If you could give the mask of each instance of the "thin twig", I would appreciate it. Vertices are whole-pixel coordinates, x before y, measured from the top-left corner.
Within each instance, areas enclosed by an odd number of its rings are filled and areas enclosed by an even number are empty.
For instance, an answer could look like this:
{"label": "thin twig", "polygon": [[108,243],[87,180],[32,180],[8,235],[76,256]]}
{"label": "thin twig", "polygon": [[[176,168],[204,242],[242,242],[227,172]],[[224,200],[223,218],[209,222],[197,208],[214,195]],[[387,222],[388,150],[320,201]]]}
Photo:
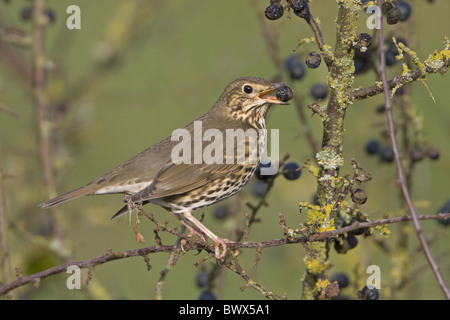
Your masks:
{"label": "thin twig", "polygon": [[316,141],[312,132],[310,123],[307,119],[305,112],[305,105],[304,101],[303,96],[298,95],[294,95],[293,99],[296,107],[297,113],[299,117],[303,131],[308,142],[313,156],[315,156],[318,152],[319,151],[317,142]]}
{"label": "thin twig", "polygon": [[[391,142],[394,153],[397,172],[397,179],[402,191],[405,200],[412,217],[414,227],[420,243],[423,249],[425,255],[436,278],[438,283],[445,295],[447,300],[450,300],[450,292],[439,270],[439,268],[432,255],[425,238],[414,206],[410,195],[402,165],[401,158],[396,139],[395,129],[391,104],[385,66],[385,48],[384,44],[382,23],[381,19],[381,15],[378,16],[380,28],[378,31],[378,38],[380,49],[380,69],[379,71],[382,83],[384,93],[385,105],[388,121]],[[382,9],[382,0],[377,0],[377,4],[380,10]]]}
{"label": "thin twig", "polygon": [[[45,41],[45,33],[47,21],[46,8],[46,0],[36,0],[34,3],[34,30],[33,41],[32,62],[33,66],[32,79],[33,79],[35,119],[37,130],[39,150],[39,155],[43,173],[45,185],[51,197],[56,196],[56,184],[53,164],[50,152],[50,124],[47,119],[46,75],[45,64],[46,64]],[[57,210],[53,208],[49,208],[50,212],[53,233],[59,239],[63,238],[62,230],[59,224],[57,216]]]}
{"label": "thin twig", "polygon": [[175,264],[180,254],[180,250],[178,249],[176,250],[171,252],[171,253],[168,259],[164,268],[160,273],[160,278],[159,278],[156,286],[156,290],[155,299],[158,300],[162,300],[162,291],[165,281],[166,278],[169,272]]}
{"label": "thin twig", "polygon": [[[0,162],[0,249],[1,255],[0,264],[0,268],[3,272],[3,282],[7,283],[11,281],[11,277],[10,272],[11,268],[9,250],[6,234],[6,215],[4,191],[4,178],[3,169],[1,165],[1,161]],[[1,159],[2,151],[0,147],[0,161]]]}
{"label": "thin twig", "polygon": [[317,44],[320,50],[323,54],[324,60],[327,66],[329,72],[331,70],[332,64],[332,58],[329,51],[327,51],[321,30],[318,24],[311,13],[310,15],[310,19],[306,20],[308,24],[313,32],[314,33]]}
{"label": "thin twig", "polygon": [[264,287],[252,280],[242,267],[240,265],[237,258],[233,256],[231,260],[226,260],[223,265],[240,276],[241,277],[246,281],[246,283],[242,288],[241,286],[241,291],[245,290],[245,288],[250,287],[254,288],[262,294],[268,299],[273,300],[280,300],[283,298],[279,296],[270,291],[267,291]]}

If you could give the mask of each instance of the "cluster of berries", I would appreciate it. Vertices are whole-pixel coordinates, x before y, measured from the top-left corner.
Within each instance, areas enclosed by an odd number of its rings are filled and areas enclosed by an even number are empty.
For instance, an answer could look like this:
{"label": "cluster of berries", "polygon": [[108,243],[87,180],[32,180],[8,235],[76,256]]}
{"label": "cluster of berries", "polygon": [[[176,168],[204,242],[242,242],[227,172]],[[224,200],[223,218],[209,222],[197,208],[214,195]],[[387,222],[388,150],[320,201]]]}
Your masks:
{"label": "cluster of berries", "polygon": [[[394,152],[391,146],[387,145],[388,146],[380,146],[379,140],[372,139],[367,142],[365,147],[366,151],[370,155],[378,155],[381,161],[388,163],[394,161]],[[429,147],[424,151],[420,146],[416,146],[409,151],[409,156],[412,162],[416,162],[420,161],[427,157],[432,160],[437,160],[440,154],[438,149],[434,147]]]}
{"label": "cluster of berries", "polygon": [[[33,7],[29,6],[22,8],[20,12],[20,18],[25,21],[31,20],[33,16]],[[51,23],[55,22],[56,18],[56,14],[54,10],[53,9],[49,9],[46,11],[46,15],[49,22]]]}
{"label": "cluster of berries", "polygon": [[265,10],[265,15],[267,19],[271,20],[275,20],[280,19],[283,15],[285,10],[288,10],[292,9],[295,15],[299,17],[304,19],[309,20],[310,16],[309,6],[307,0],[287,0],[286,8],[280,4],[280,0],[270,0],[270,4]]}
{"label": "cluster of berries", "polygon": [[[349,286],[350,280],[348,276],[345,273],[341,272],[330,275],[329,279],[330,283],[336,282],[339,286],[340,292],[338,296],[333,298],[333,300],[347,300],[351,298],[342,294],[341,290]],[[372,287],[368,287],[366,284],[358,293],[358,298],[364,300],[378,300],[380,296],[378,288]]]}

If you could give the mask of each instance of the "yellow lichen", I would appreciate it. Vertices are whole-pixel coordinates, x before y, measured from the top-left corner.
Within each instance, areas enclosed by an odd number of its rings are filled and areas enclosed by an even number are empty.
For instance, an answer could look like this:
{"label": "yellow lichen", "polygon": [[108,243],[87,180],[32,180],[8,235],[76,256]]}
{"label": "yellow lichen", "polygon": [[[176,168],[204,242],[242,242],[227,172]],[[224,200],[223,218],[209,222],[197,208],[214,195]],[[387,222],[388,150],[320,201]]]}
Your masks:
{"label": "yellow lichen", "polygon": [[434,72],[435,72],[444,67],[446,61],[450,60],[450,49],[446,49],[439,52],[437,50],[426,59],[424,63],[429,68]]}
{"label": "yellow lichen", "polygon": [[308,170],[310,172],[316,177],[318,177],[319,176],[320,168],[314,165],[312,165],[308,163],[309,164],[305,164],[305,166]]}
{"label": "yellow lichen", "polygon": [[317,283],[316,284],[317,290],[322,291],[322,289],[325,289],[330,283],[331,282],[327,279],[318,279]]}
{"label": "yellow lichen", "polygon": [[383,236],[388,237],[389,237],[389,236],[391,232],[387,227],[387,225],[378,225],[380,226],[376,226],[375,229],[380,232]]}
{"label": "yellow lichen", "polygon": [[322,262],[317,259],[314,259],[309,257],[305,257],[305,264],[309,273],[316,274],[321,274],[327,270],[331,267],[331,264],[328,262]]}

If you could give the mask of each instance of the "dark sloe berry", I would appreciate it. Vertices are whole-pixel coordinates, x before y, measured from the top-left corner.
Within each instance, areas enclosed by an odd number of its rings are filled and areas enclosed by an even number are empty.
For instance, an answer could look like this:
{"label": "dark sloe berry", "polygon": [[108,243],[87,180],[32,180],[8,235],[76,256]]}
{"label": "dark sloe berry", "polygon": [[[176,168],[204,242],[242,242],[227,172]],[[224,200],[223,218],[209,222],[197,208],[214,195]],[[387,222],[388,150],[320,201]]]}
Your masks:
{"label": "dark sloe berry", "polygon": [[401,10],[394,6],[392,6],[387,12],[386,20],[388,24],[392,25],[398,23],[400,20],[402,16],[402,14]]}
{"label": "dark sloe berry", "polygon": [[379,150],[379,154],[381,161],[386,162],[392,162],[394,159],[394,152],[391,146],[384,146]]}
{"label": "dark sloe berry", "polygon": [[368,141],[366,145],[366,149],[367,153],[371,155],[376,154],[379,152],[380,148],[379,142],[377,140],[373,139],[372,139]]}
{"label": "dark sloe berry", "polygon": [[364,204],[367,200],[367,196],[364,190],[357,188],[353,193],[352,191],[351,197],[353,202],[357,204]]}
{"label": "dark sloe berry", "polygon": [[355,248],[357,246],[358,242],[358,240],[354,234],[348,234],[346,238],[346,239],[348,243],[348,248],[349,250]]}
{"label": "dark sloe berry", "polygon": [[408,20],[411,14],[412,10],[411,5],[408,3],[404,1],[399,1],[395,3],[395,6],[400,10],[402,14],[400,20],[400,21],[404,21]]}
{"label": "dark sloe berry", "polygon": [[46,13],[48,20],[50,23],[54,23],[56,19],[56,14],[54,10],[52,9],[48,9],[46,12]]}
{"label": "dark sloe berry", "polygon": [[284,165],[282,169],[283,176],[288,180],[294,180],[298,179],[301,175],[301,171],[300,167],[297,163],[293,162],[289,162]]}
{"label": "dark sloe berry", "polygon": [[310,19],[310,12],[308,2],[305,0],[289,0],[290,5],[294,12],[294,14],[301,18],[305,18],[303,19],[308,20]]}
{"label": "dark sloe berry", "polygon": [[387,50],[385,53],[385,58],[386,64],[387,66],[391,66],[397,63],[396,55],[394,52]]}
{"label": "dark sloe berry", "polygon": [[26,21],[31,19],[33,14],[33,8],[31,7],[24,7],[20,12],[20,16],[22,20]]}
{"label": "dark sloe berry", "polygon": [[[389,66],[396,64],[397,62],[396,56],[399,54],[397,47],[391,38],[388,43],[387,49],[385,53],[386,61],[386,65]],[[407,47],[407,43],[405,39],[401,37],[396,38],[397,46],[401,43]]]}
{"label": "dark sloe berry", "polygon": [[416,147],[412,149],[409,154],[412,161],[417,162],[423,160],[423,159],[425,155],[423,149],[419,147]]}
{"label": "dark sloe berry", "polygon": [[283,16],[284,12],[284,8],[283,7],[280,3],[276,2],[272,2],[265,10],[265,16],[270,20],[275,20],[279,19]]}
{"label": "dark sloe berry", "polygon": [[319,67],[321,63],[321,55],[315,52],[310,52],[306,58],[305,62],[308,67],[314,69]]}
{"label": "dark sloe berry", "polygon": [[353,59],[354,61],[355,74],[361,74],[367,71],[371,68],[372,62],[371,56],[369,52],[368,51],[362,52],[359,50],[355,50]]}
{"label": "dark sloe berry", "polygon": [[434,147],[429,147],[426,151],[426,153],[427,157],[433,160],[437,160],[439,158],[440,154],[438,149]]}
{"label": "dark sloe berry", "polygon": [[281,101],[286,102],[292,99],[293,95],[293,91],[292,90],[289,86],[285,85],[283,85],[279,87],[276,92],[276,98]]}
{"label": "dark sloe berry", "polygon": [[342,289],[348,286],[350,281],[349,280],[348,276],[344,273],[334,273],[336,274],[332,274],[329,278],[329,280],[332,284],[332,282],[337,282],[339,286],[340,289]]}
{"label": "dark sloe berry", "polygon": [[285,66],[290,75],[291,79],[295,80],[299,80],[302,79],[305,74],[306,70],[305,66],[304,65],[300,60],[297,54],[294,54],[290,56],[285,60]]}
{"label": "dark sloe berry", "polygon": [[217,299],[213,293],[207,290],[203,291],[198,299],[199,300],[217,300]]}
{"label": "dark sloe berry", "polygon": [[371,288],[367,287],[369,286],[364,286],[364,287],[359,293],[360,298],[363,300],[378,300],[379,298],[379,291],[375,287]]}
{"label": "dark sloe berry", "polygon": [[318,83],[320,84],[316,84],[311,87],[311,94],[314,99],[321,100],[325,99],[328,95],[328,87],[326,84]]}
{"label": "dark sloe berry", "polygon": [[376,113],[384,113],[386,110],[386,108],[384,104],[379,105],[376,109]]}

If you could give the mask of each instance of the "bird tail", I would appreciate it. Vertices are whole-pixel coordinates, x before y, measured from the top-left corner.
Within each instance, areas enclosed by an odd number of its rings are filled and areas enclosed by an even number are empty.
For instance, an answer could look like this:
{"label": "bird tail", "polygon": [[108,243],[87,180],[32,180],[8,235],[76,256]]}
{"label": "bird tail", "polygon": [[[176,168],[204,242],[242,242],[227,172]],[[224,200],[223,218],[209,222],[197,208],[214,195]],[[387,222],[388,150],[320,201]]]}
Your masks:
{"label": "bird tail", "polygon": [[80,197],[92,194],[92,190],[89,189],[91,188],[86,188],[86,186],[84,186],[56,197],[38,205],[40,207],[45,208],[49,208],[59,204],[65,202],[75,199],[80,198]]}
{"label": "bird tail", "polygon": [[128,206],[129,205],[125,205],[125,206],[121,208],[118,212],[111,217],[111,221],[112,220],[120,216],[121,216],[129,211]]}
{"label": "bird tail", "polygon": [[[120,209],[116,214],[111,217],[111,221],[112,220],[129,212],[130,212],[128,205],[126,205]],[[144,201],[140,204],[141,206],[149,203],[149,201]],[[125,203],[125,200],[124,201]]]}

